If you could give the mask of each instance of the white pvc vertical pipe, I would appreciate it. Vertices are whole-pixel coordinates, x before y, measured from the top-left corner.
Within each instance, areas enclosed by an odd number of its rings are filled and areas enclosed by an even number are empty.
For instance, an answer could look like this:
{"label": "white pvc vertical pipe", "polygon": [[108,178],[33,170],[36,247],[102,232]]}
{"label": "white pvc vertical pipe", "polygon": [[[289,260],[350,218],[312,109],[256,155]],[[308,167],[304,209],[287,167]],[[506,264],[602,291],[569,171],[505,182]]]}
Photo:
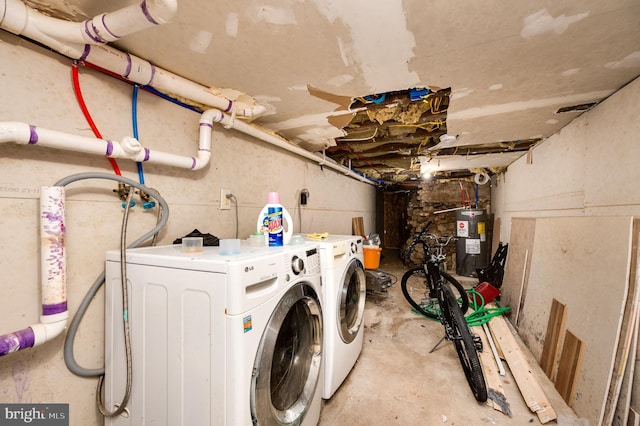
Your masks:
{"label": "white pvc vertical pipe", "polygon": [[66,291],[66,266],[65,243],[65,192],[64,187],[58,186],[41,187],[40,208],[41,208],[40,227],[41,259],[41,271],[42,309],[41,322],[44,326],[34,328],[35,339],[34,346],[38,344],[51,339],[64,329],[68,317]]}
{"label": "white pvc vertical pipe", "polygon": [[59,186],[41,187],[40,206],[41,279],[42,310],[39,323],[17,331],[0,336],[0,356],[39,345],[56,337],[65,329],[68,316],[66,293],[65,221],[64,208],[64,187]]}

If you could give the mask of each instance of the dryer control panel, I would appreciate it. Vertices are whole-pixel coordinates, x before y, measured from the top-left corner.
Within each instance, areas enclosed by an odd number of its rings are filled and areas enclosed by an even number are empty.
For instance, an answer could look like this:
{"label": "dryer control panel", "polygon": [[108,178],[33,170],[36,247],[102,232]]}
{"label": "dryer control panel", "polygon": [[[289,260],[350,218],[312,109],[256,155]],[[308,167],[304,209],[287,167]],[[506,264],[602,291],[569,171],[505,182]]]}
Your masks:
{"label": "dryer control panel", "polygon": [[295,277],[300,277],[321,274],[320,257],[319,247],[306,245],[296,248],[291,247],[286,253],[285,266],[287,274],[291,274]]}

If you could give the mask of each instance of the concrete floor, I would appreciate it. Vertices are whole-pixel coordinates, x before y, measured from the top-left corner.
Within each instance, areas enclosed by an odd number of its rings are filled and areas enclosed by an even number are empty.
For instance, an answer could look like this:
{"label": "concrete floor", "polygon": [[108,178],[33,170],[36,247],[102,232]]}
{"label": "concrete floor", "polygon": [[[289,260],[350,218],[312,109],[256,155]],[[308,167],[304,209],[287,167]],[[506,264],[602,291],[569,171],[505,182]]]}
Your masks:
{"label": "concrete floor", "polygon": [[[540,424],[537,415],[527,407],[505,362],[506,374],[503,378],[504,392],[512,413],[511,417],[475,400],[469,388],[452,343],[444,342],[433,354],[428,352],[443,335],[442,325],[413,314],[401,291],[400,280],[406,269],[399,259],[397,251],[384,250],[379,269],[393,275],[397,281],[383,294],[367,294],[365,317],[364,343],[360,358],[346,380],[330,400],[324,401],[319,424],[325,426],[346,425],[350,426],[369,425],[432,425],[436,424],[457,425],[509,425]],[[525,349],[533,370],[558,416],[557,425],[587,425],[583,419],[578,419],[572,409],[566,405],[551,383],[546,377],[529,351]]]}

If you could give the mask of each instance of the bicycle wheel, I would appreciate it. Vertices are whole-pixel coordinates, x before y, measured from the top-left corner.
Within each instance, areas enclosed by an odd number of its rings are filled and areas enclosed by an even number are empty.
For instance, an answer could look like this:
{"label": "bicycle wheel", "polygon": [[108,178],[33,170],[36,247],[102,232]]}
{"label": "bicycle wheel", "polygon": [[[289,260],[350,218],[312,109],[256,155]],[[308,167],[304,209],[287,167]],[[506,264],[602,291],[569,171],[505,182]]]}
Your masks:
{"label": "bicycle wheel", "polygon": [[478,356],[475,344],[468,325],[452,291],[449,287],[443,286],[441,295],[443,302],[442,310],[443,316],[442,320],[445,327],[449,327],[447,334],[452,333],[448,337],[453,341],[465,375],[473,394],[477,401],[484,402],[487,400],[487,391],[481,365]]}
{"label": "bicycle wheel", "polygon": [[[438,300],[435,296],[430,295],[430,292],[425,271],[422,267],[415,267],[407,271],[403,276],[401,282],[401,287],[403,295],[410,305],[417,311],[423,315],[435,320],[440,320],[440,308]],[[455,287],[460,298],[459,308],[464,312],[468,311],[469,302],[465,291],[461,284],[448,274],[442,273],[445,283]]]}

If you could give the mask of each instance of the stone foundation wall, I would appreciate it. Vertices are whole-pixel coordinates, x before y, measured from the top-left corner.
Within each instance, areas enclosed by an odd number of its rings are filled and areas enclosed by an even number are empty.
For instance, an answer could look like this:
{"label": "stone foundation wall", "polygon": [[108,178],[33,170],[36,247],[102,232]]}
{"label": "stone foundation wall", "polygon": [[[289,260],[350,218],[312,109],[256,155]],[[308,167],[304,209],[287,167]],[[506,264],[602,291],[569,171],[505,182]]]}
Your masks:
{"label": "stone foundation wall", "polygon": [[[456,180],[445,182],[429,182],[422,184],[418,190],[413,192],[408,203],[407,214],[407,224],[411,236],[423,229],[431,221],[429,232],[438,235],[447,236],[456,234],[456,209],[466,206],[476,208],[476,186],[474,182]],[[423,257],[422,245],[416,246],[411,255],[407,258],[406,253],[411,241],[411,237],[403,244],[403,259],[406,266],[419,266]],[[487,214],[491,215],[491,186],[487,185],[478,185],[478,201],[477,208],[486,210]],[[445,248],[447,271],[455,270],[456,260],[456,246],[454,240]]]}

